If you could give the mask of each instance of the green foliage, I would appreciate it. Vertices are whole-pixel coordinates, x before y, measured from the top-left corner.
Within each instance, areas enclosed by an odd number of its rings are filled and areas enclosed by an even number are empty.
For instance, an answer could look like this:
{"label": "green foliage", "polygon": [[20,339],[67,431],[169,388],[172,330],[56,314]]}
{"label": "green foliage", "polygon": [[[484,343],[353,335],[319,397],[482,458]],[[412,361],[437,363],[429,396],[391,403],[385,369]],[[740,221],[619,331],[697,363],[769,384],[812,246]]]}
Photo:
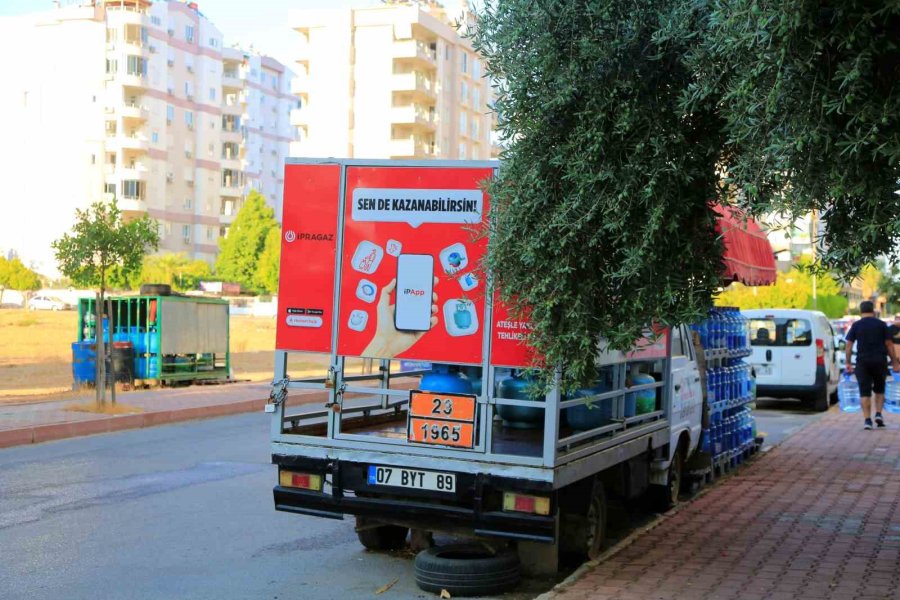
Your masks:
{"label": "green foliage", "polygon": [[24,265],[18,257],[10,260],[0,256],[0,289],[4,288],[22,291],[31,291],[40,289],[42,283],[39,275],[35,272]]}
{"label": "green foliage", "polygon": [[110,271],[117,268],[122,278],[127,278],[141,268],[142,260],[146,253],[158,247],[159,237],[157,223],[146,215],[134,220],[124,221],[115,203],[95,202],[86,210],[76,209],[76,221],[72,229],[73,234],[67,234],[52,243],[60,271],[77,285],[99,287],[102,295],[108,287]]}
{"label": "green foliage", "polygon": [[661,0],[627,3],[616,0],[508,0],[485,3],[473,41],[498,85],[496,107],[500,132],[507,143],[499,177],[488,185],[492,201],[489,251],[486,262],[503,299],[528,308],[534,328],[530,340],[551,364],[562,365],[565,387],[592,383],[595,377],[594,354],[601,335],[615,348],[629,348],[651,321],[688,322],[705,312],[720,281],[722,248],[716,235],[710,201],[718,196],[716,163],[723,140],[713,104],[683,111],[680,100],[694,77],[683,61],[690,43],[690,17],[673,13],[673,2]]}
{"label": "green foliage", "polygon": [[895,193],[900,175],[900,3],[863,0],[824,2],[809,0],[731,0],[727,2],[707,2],[701,28],[688,60],[698,76],[686,99],[704,107],[713,97],[719,104],[728,138],[721,157],[730,183],[745,192],[742,202],[754,215],[781,210],[790,215],[802,215],[816,209],[826,224],[822,265],[848,276],[881,254],[897,257],[900,238],[900,197]]}
{"label": "green foliage", "polygon": [[820,310],[831,318],[839,318],[846,314],[848,303],[847,299],[840,295],[841,285],[834,277],[826,273],[817,273],[816,278],[816,286],[817,290],[815,308],[812,297],[812,276],[808,264],[804,263],[785,273],[778,273],[775,284],[770,286],[750,287],[736,283],[731,285],[717,297],[715,303],[720,306],[735,306],[741,309],[770,308],[795,308]]}
{"label": "green foliage", "polygon": [[270,229],[266,237],[264,247],[259,259],[258,267],[255,278],[256,285],[259,289],[271,294],[277,293],[278,289],[278,284],[280,264],[281,235],[280,228],[275,227]]}
{"label": "green foliage", "polygon": [[274,218],[274,211],[266,205],[264,197],[253,189],[248,195],[243,205],[236,216],[225,238],[219,238],[220,252],[217,258],[215,268],[217,277],[225,281],[235,282],[247,289],[257,289],[258,285],[256,275],[269,231],[279,226]]}
{"label": "green foliage", "polygon": [[201,280],[209,280],[212,276],[211,268],[207,262],[199,259],[191,260],[183,253],[172,253],[145,257],[138,279],[138,285],[144,283],[162,283],[171,285],[175,289],[181,291],[188,291],[197,289]]}

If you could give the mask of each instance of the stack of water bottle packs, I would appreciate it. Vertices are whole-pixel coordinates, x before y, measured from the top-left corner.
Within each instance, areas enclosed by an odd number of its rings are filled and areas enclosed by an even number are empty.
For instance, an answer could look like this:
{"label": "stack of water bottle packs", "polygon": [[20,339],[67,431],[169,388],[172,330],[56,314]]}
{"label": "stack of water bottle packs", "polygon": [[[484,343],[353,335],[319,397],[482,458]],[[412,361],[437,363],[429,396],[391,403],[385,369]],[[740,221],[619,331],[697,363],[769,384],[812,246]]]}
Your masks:
{"label": "stack of water bottle packs", "polygon": [[755,398],[755,384],[750,365],[743,360],[752,353],[749,342],[749,322],[736,307],[717,307],[711,309],[707,320],[692,328],[698,332],[705,350],[707,365],[707,394],[710,411],[709,428],[703,430],[703,450],[711,454],[714,460],[731,457],[741,453],[752,445],[756,437],[756,424],[748,405]]}

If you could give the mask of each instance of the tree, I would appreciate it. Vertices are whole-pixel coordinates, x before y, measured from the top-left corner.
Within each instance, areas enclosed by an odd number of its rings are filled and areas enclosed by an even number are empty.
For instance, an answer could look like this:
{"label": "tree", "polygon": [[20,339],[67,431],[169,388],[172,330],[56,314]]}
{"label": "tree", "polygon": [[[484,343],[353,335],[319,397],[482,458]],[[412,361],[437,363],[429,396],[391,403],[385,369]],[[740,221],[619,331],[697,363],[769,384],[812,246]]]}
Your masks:
{"label": "tree", "polygon": [[491,183],[491,242],[485,262],[503,299],[531,312],[533,331],[530,339],[549,364],[562,366],[564,383],[589,384],[595,375],[593,352],[601,336],[617,349],[629,346],[648,322],[690,322],[713,302],[723,251],[714,233],[710,204],[737,205],[755,215],[781,212],[793,217],[816,210],[826,229],[819,269],[848,276],[879,254],[895,254],[900,233],[900,196],[896,195],[900,170],[900,62],[896,43],[900,4],[849,0],[840,3],[685,0],[649,0],[632,4],[614,0],[486,0],[472,41],[485,58],[488,76],[496,82],[498,129],[505,144],[501,174]]}
{"label": "tree", "polygon": [[[67,233],[52,243],[60,271],[78,285],[99,288],[99,299],[97,306],[97,323],[101,323],[100,316],[110,272],[114,267],[119,269],[124,278],[141,268],[143,258],[148,251],[157,249],[159,240],[158,227],[155,221],[145,215],[138,219],[127,221],[123,220],[115,201],[111,203],[96,202],[84,210],[76,209],[75,214],[76,219],[71,234]],[[104,396],[102,360],[98,360],[97,401],[102,403]],[[97,356],[104,356],[103,335],[97,335]]]}
{"label": "tree", "polygon": [[801,263],[786,273],[778,273],[775,284],[770,286],[751,287],[736,283],[731,285],[716,298],[715,303],[720,306],[735,306],[743,310],[759,308],[786,308],[815,309],[823,312],[830,318],[839,318],[847,313],[848,300],[841,295],[841,286],[834,277],[826,273],[818,273],[816,277],[817,297],[814,304],[812,296],[812,278],[808,263]]}
{"label": "tree", "polygon": [[281,238],[280,228],[276,227],[269,230],[265,242],[264,248],[260,256],[255,279],[256,286],[260,289],[271,294],[277,293],[279,276],[280,262]]}
{"label": "tree", "polygon": [[716,164],[724,137],[712,103],[686,113],[680,106],[682,95],[695,78],[683,60],[691,42],[685,23],[671,18],[667,31],[658,26],[673,10],[672,1],[620,2],[616,0],[506,0],[485,3],[473,40],[497,86],[496,110],[499,130],[506,143],[499,176],[489,184],[491,203],[490,247],[485,261],[503,300],[529,310],[533,328],[530,341],[549,363],[563,366],[566,387],[588,385],[597,377],[593,354],[601,335],[615,348],[629,348],[652,320],[670,323],[691,322],[708,308],[722,273],[722,246],[716,235],[710,200],[719,197]]}
{"label": "tree", "polygon": [[257,289],[256,274],[269,231],[278,226],[274,218],[274,211],[266,205],[264,197],[255,190],[251,190],[229,229],[227,236],[219,240],[220,250],[215,266],[216,276],[224,280],[239,283],[244,287],[250,289]]}
{"label": "tree", "polygon": [[900,51],[897,34],[900,29],[900,3],[845,0],[840,2],[732,0],[725,2],[694,2],[680,0],[686,7],[697,6],[699,27],[688,58],[698,82],[686,92],[688,110],[695,99],[705,106],[714,97],[719,104],[727,139],[720,155],[730,183],[744,191],[742,203],[756,215],[779,209],[796,216],[817,210],[826,224],[821,258],[823,266],[849,276],[882,254],[897,258],[900,238],[900,197],[896,193],[900,179]]}
{"label": "tree", "polygon": [[137,283],[163,283],[171,285],[175,289],[181,291],[194,290],[198,288],[200,281],[210,279],[212,275],[211,268],[207,262],[199,259],[191,260],[183,253],[167,253],[167,254],[148,256],[144,258],[142,267],[137,277]]}
{"label": "tree", "polygon": [[12,289],[22,291],[32,291],[40,289],[42,284],[40,276],[35,272],[24,265],[19,258],[15,257],[9,260],[0,256],[0,288]]}

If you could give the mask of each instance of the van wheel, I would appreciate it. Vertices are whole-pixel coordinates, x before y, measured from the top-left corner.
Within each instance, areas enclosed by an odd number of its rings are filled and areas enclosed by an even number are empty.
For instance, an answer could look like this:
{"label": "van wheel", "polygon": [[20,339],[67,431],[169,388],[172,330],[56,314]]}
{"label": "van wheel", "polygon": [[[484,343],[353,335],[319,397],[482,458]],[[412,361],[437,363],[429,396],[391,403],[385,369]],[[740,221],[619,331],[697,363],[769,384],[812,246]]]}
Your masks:
{"label": "van wheel", "polygon": [[606,539],[607,509],[607,503],[604,489],[602,483],[596,481],[587,512],[587,533],[585,546],[587,557],[592,560],[597,559],[601,553]]}
{"label": "van wheel", "polygon": [[677,505],[682,485],[683,460],[682,455],[682,447],[679,445],[674,454],[670,463],[667,476],[667,485],[652,485],[650,489],[652,503],[655,509],[660,512],[665,512]]}
{"label": "van wheel", "polygon": [[357,517],[356,532],[360,543],[366,548],[370,550],[396,550],[401,548],[405,545],[408,532],[408,528],[394,525],[372,525],[360,517]]}
{"label": "van wheel", "polygon": [[823,412],[828,410],[830,406],[830,400],[826,384],[825,386],[816,391],[813,400],[814,409],[818,412]]}

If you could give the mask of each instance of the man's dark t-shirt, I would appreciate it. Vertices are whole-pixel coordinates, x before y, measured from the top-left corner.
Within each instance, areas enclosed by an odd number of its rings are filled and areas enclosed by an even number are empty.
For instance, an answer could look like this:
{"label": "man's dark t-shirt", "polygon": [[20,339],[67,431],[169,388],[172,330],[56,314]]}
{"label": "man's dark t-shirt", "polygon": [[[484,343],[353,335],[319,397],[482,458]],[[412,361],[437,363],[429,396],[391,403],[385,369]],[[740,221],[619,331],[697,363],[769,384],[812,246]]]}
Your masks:
{"label": "man's dark t-shirt", "polygon": [[877,318],[873,316],[863,318],[853,323],[846,337],[847,342],[851,343],[856,340],[857,360],[878,359],[884,360],[887,356],[885,341],[891,339],[887,324]]}

